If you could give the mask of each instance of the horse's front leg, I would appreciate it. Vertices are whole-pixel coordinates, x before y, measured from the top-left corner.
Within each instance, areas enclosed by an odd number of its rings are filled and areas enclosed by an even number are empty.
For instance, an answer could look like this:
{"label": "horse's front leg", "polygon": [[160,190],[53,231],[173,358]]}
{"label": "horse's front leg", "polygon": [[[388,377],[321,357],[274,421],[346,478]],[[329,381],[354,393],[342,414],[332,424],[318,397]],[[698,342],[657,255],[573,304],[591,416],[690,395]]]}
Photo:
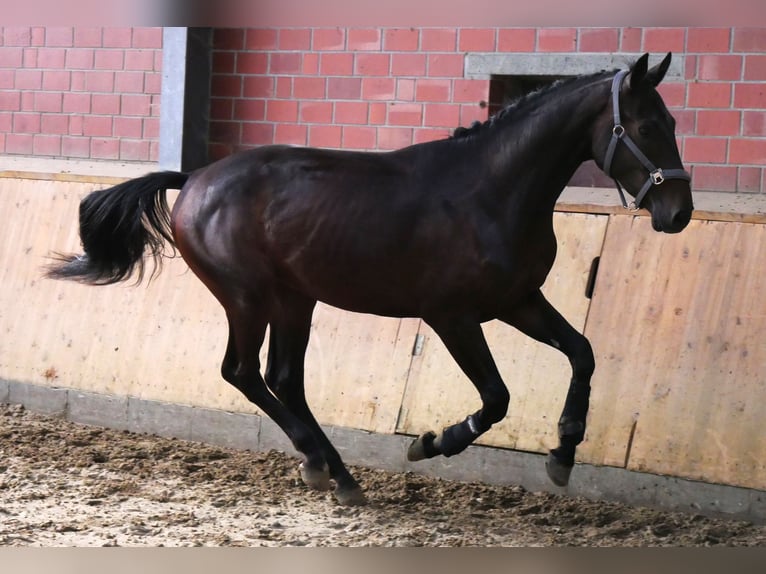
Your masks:
{"label": "horse's front leg", "polygon": [[564,407],[558,424],[559,446],[550,452],[546,466],[549,477],[557,486],[567,486],[574,463],[576,446],[583,441],[586,427],[586,419],[589,406],[590,380],[595,368],[595,361],[590,343],[584,336],[573,328],[544,297],[541,292],[537,292],[497,318],[515,327],[527,335],[559,350],[567,356],[572,367],[572,376]]}
{"label": "horse's front leg", "polygon": [[482,408],[461,422],[447,427],[438,435],[429,431],[413,442],[408,451],[408,459],[414,461],[439,455],[452,456],[464,450],[495,423],[501,420],[507,412],[509,401],[509,393],[501,378],[487,344],[479,322],[470,318],[453,316],[437,319],[427,319],[428,323],[440,337],[455,360],[477,389],[482,401]]}

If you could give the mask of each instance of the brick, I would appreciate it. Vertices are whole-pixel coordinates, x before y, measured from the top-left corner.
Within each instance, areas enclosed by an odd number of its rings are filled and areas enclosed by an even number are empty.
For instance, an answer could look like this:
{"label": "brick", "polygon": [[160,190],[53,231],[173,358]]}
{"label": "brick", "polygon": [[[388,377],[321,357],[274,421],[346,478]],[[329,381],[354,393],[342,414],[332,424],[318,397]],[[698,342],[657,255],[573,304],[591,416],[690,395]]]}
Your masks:
{"label": "brick", "polygon": [[246,40],[245,45],[248,50],[273,50],[278,48],[278,35],[277,30],[271,29],[248,29],[246,33]]}
{"label": "brick", "polygon": [[348,149],[376,149],[377,129],[372,127],[343,126],[342,131],[342,147]]}
{"label": "brick", "polygon": [[326,51],[341,50],[345,49],[345,45],[346,35],[344,30],[339,28],[331,29],[320,28],[313,30],[312,49],[316,51]]}
{"label": "brick", "polygon": [[443,128],[419,128],[414,130],[413,143],[427,143],[427,142],[443,140],[451,135],[451,131]]}
{"label": "brick", "polygon": [[489,92],[489,80],[458,80],[454,80],[454,91],[453,100],[456,102],[472,102],[487,101]]}
{"label": "brick", "polygon": [[238,99],[233,103],[234,112],[232,118],[238,121],[264,121],[266,118],[266,101],[261,99]]}
{"label": "brick", "polygon": [[727,150],[727,138],[693,137],[686,137],[684,140],[683,158],[685,162],[718,163],[725,163]]}
{"label": "brick", "polygon": [[738,108],[749,109],[763,109],[766,101],[766,84],[762,83],[742,83],[734,85],[734,106]]}
{"label": "brick", "polygon": [[273,124],[267,123],[260,123],[246,122],[242,124],[242,130],[241,143],[249,145],[264,145],[273,143],[274,139],[274,128]]}
{"label": "brick", "polygon": [[[237,55],[233,52],[214,51],[212,54],[212,73],[216,74],[230,74],[235,72],[235,70]],[[240,54],[244,56],[244,53]]]}
{"label": "brick", "polygon": [[400,100],[411,101],[415,99],[415,80],[411,79],[396,79],[396,99]]}
{"label": "brick", "polygon": [[454,52],[457,48],[457,31],[454,29],[423,29],[421,32],[421,50],[425,52],[433,51]]}
{"label": "brick", "polygon": [[299,102],[299,121],[309,123],[331,124],[333,120],[333,106],[332,102],[322,101]]}
{"label": "brick", "polygon": [[423,119],[423,105],[412,103],[394,103],[389,106],[388,113],[388,124],[392,126],[418,126],[422,125]]}
{"label": "brick", "polygon": [[57,71],[47,70],[43,72],[42,89],[52,91],[69,91],[71,83],[71,73],[67,71]]}
{"label": "brick", "polygon": [[692,135],[696,133],[696,116],[697,112],[695,110],[685,109],[674,109],[671,113],[676,120],[676,135]]}
{"label": "brick", "polygon": [[41,156],[61,156],[61,136],[59,135],[36,134],[33,138],[33,154]]}
{"label": "brick", "polygon": [[644,30],[643,49],[648,52],[684,52],[685,48],[685,34],[686,30],[683,28],[649,28]]}
{"label": "brick", "polygon": [[13,132],[18,133],[39,133],[41,126],[41,114],[37,113],[17,113],[13,115]]}
{"label": "brick", "polygon": [[39,90],[42,86],[42,72],[38,70],[30,70],[20,69],[16,71],[14,83],[15,88],[19,90]]}
{"label": "brick", "polygon": [[458,41],[458,50],[462,52],[490,52],[495,50],[496,42],[496,30],[488,28],[463,28],[459,30]]}
{"label": "brick", "polygon": [[36,46],[45,46],[45,27],[39,26],[35,26],[31,28],[31,45]]}
{"label": "brick", "polygon": [[729,163],[736,164],[749,164],[766,165],[766,138],[752,138],[748,139],[742,138],[736,138],[730,140]]}
{"label": "brick", "polygon": [[319,72],[319,53],[304,53],[302,60],[301,73],[308,75],[317,75]]}
{"label": "brick", "polygon": [[686,51],[689,53],[705,53],[728,52],[731,41],[731,28],[689,28],[687,35],[687,47]]}
{"label": "brick", "polygon": [[390,73],[391,56],[389,54],[375,53],[361,53],[356,55],[355,60],[355,74],[363,76],[384,76]]}
{"label": "brick", "polygon": [[423,102],[449,102],[451,97],[452,80],[426,79],[418,79],[415,85],[415,100]]}
{"label": "brick", "polygon": [[734,52],[757,52],[762,53],[766,52],[766,34],[763,27],[755,28],[737,28],[734,30],[733,49]]}
{"label": "brick", "polygon": [[696,133],[701,136],[710,135],[738,135],[740,131],[741,115],[739,111],[725,110],[699,110],[697,113],[697,126]]}
{"label": "brick", "polygon": [[687,104],[690,107],[703,107],[728,108],[731,103],[731,84],[727,83],[690,83],[688,87]]}
{"label": "brick", "polygon": [[395,99],[396,85],[396,79],[388,77],[373,77],[369,78],[362,78],[362,92],[361,97],[365,100],[391,100]]}
{"label": "brick", "polygon": [[68,113],[90,113],[91,109],[91,95],[88,93],[64,93],[63,98],[62,111]]}
{"label": "brick", "polygon": [[347,33],[347,49],[351,51],[379,51],[382,46],[382,39],[380,30],[376,29],[349,29]]}
{"label": "brick", "polygon": [[21,91],[21,110],[26,111],[40,111],[35,109],[35,101],[36,91]]}
{"label": "brick", "polygon": [[69,125],[68,134],[71,136],[79,136],[83,135],[83,122],[85,116],[79,115],[70,115],[69,120]]}
{"label": "brick", "polygon": [[121,99],[119,94],[93,94],[91,100],[91,107],[90,112],[99,115],[117,115],[120,113]]}
{"label": "brick", "polygon": [[13,113],[9,112],[0,112],[0,133],[11,132],[13,131],[12,125],[13,123]]}
{"label": "brick", "polygon": [[383,49],[389,51],[415,51],[419,49],[420,31],[414,28],[391,28],[385,30],[383,36]]}
{"label": "brick", "polygon": [[115,117],[113,120],[113,136],[120,138],[132,138],[137,139],[142,137],[142,122],[141,118],[135,117]]}
{"label": "brick", "polygon": [[342,129],[340,126],[320,125],[312,125],[308,127],[308,145],[315,147],[326,148],[340,148],[342,140]]}
{"label": "brick", "polygon": [[498,30],[497,49],[500,52],[531,52],[535,51],[537,35],[537,30],[532,28],[511,28]]}
{"label": "brick", "polygon": [[135,48],[162,48],[162,28],[136,27],[132,30],[133,33],[131,46]]}
{"label": "brick", "polygon": [[73,43],[75,47],[102,47],[102,28],[98,27],[83,27],[79,26],[74,28],[74,39]]}
{"label": "brick", "polygon": [[388,104],[384,102],[372,102],[369,106],[368,123],[371,125],[385,125],[387,122],[387,112]]}
{"label": "brick", "polygon": [[617,52],[619,45],[619,33],[617,29],[613,28],[599,28],[595,29],[582,29],[579,31],[578,50],[582,52]]}
{"label": "brick", "polygon": [[0,35],[0,40],[4,46],[17,46],[22,47],[31,46],[31,35],[32,37],[31,27],[17,27],[7,26],[2,29],[2,35]]}
{"label": "brick", "polygon": [[208,147],[208,154],[210,162],[225,158],[235,152],[234,151],[233,146],[219,143],[215,142],[211,142]]}
{"label": "brick", "polygon": [[763,169],[754,167],[739,167],[738,172],[737,191],[742,192],[762,192],[762,187]]}
{"label": "brick", "polygon": [[766,136],[766,111],[743,111],[743,136]]}
{"label": "brick", "polygon": [[33,154],[33,136],[29,134],[6,134],[5,143],[5,147],[6,153],[17,154],[24,154],[29,155]]}
{"label": "brick", "polygon": [[379,127],[377,133],[378,148],[382,150],[390,150],[399,149],[411,145],[413,141],[413,129],[402,127]]}
{"label": "brick", "polygon": [[298,118],[298,103],[294,101],[274,100],[268,100],[266,107],[266,116],[267,120],[275,122],[295,122]]}
{"label": "brick", "polygon": [[327,95],[328,99],[359,99],[361,96],[361,78],[331,78],[333,77],[327,79]]}
{"label": "brick", "polygon": [[698,79],[703,80],[740,80],[742,76],[743,57],[734,55],[700,55],[698,58]]}
{"label": "brick", "polygon": [[240,97],[243,93],[243,77],[236,75],[213,74],[211,81],[211,96],[218,97]]}
{"label": "brick", "polygon": [[148,161],[150,154],[150,142],[142,140],[121,139],[119,142],[119,159],[129,161]]}
{"label": "brick", "polygon": [[273,74],[297,74],[301,72],[302,66],[300,53],[270,53],[269,71]]}
{"label": "brick", "polygon": [[53,46],[64,47],[69,47],[73,46],[73,28],[69,27],[46,27],[45,32],[45,45],[49,47]]}
{"label": "brick", "polygon": [[160,123],[158,118],[154,118],[145,117],[143,120],[143,139],[159,139],[159,129]]}
{"label": "brick", "polygon": [[37,62],[38,50],[37,48],[23,48],[23,68],[35,68],[39,67]]}
{"label": "brick", "polygon": [[354,60],[353,54],[347,53],[326,53],[321,55],[319,67],[321,75],[326,76],[344,76],[353,74]]}
{"label": "brick", "polygon": [[151,115],[151,96],[140,94],[126,94],[121,96],[121,115],[143,116],[147,116]]}
{"label": "brick", "polygon": [[282,99],[289,99],[293,97],[292,87],[293,85],[293,77],[277,77],[276,80],[276,97]]}
{"label": "brick", "polygon": [[274,143],[280,144],[299,145],[303,146],[307,145],[308,129],[306,125],[292,124],[277,124],[275,127]]}
{"label": "brick", "polygon": [[737,168],[733,166],[694,165],[693,169],[692,178],[694,189],[713,191],[726,191],[731,192],[736,191],[737,183]]}
{"label": "brick", "polygon": [[758,81],[766,81],[766,55],[749,55],[745,57],[744,71],[743,80]]}
{"label": "brick", "polygon": [[686,56],[684,64],[684,79],[688,80],[697,81],[697,66],[698,56]]}
{"label": "brick", "polygon": [[34,111],[59,113],[63,111],[63,94],[58,92],[38,92],[34,94]]}
{"label": "brick", "polygon": [[112,130],[113,118],[108,116],[87,116],[83,118],[83,135],[88,136],[112,136]]}
{"label": "brick", "polygon": [[575,50],[577,37],[577,30],[570,28],[541,28],[538,32],[538,51],[543,52],[571,52]]}
{"label": "brick", "polygon": [[294,29],[288,29],[284,28],[279,30],[278,39],[278,49],[283,50],[311,50],[311,30],[306,28]]}
{"label": "brick", "polygon": [[144,93],[149,94],[161,94],[162,81],[162,77],[161,73],[157,72],[151,73],[145,73],[144,78]]}
{"label": "brick", "polygon": [[132,40],[132,28],[126,27],[104,27],[102,34],[102,46],[105,48],[127,48],[131,46]]}
{"label": "brick", "polygon": [[[276,95],[276,85],[275,78],[268,76],[252,76],[244,78],[244,86],[242,91],[242,95],[247,98],[269,98]],[[224,90],[224,93],[216,92],[216,95],[230,95],[225,93],[228,90]]]}
{"label": "brick", "polygon": [[429,104],[425,106],[424,125],[430,127],[445,127],[456,128],[460,123],[460,114],[461,106],[456,104]]}
{"label": "brick", "polygon": [[687,84],[669,81],[660,84],[657,88],[657,90],[668,108],[679,108],[685,106]]}
{"label": "brick", "polygon": [[152,162],[159,162],[159,142],[157,141],[150,142],[150,146],[149,161]]}
{"label": "brick", "polygon": [[144,76],[143,72],[132,72],[124,71],[122,72],[116,72],[115,74],[114,91],[121,93],[144,93]]}
{"label": "brick", "polygon": [[426,54],[420,54],[400,53],[398,54],[393,54],[391,58],[391,75],[396,76],[426,76]]}
{"label": "brick", "polygon": [[293,97],[300,99],[320,99],[325,97],[326,87],[326,82],[325,78],[319,77],[297,77],[293,79]]}
{"label": "brick", "polygon": [[240,138],[240,134],[246,125],[247,126],[253,125],[248,122],[232,121],[212,121],[210,124],[210,137],[212,141],[238,142]]}
{"label": "brick", "polygon": [[154,62],[155,52],[152,50],[125,50],[124,67],[127,70],[133,70],[152,71],[154,68]]}
{"label": "brick", "polygon": [[65,65],[67,69],[78,69],[91,70],[94,66],[94,50],[87,48],[74,48],[66,50],[66,60]]}
{"label": "brick", "polygon": [[[115,72],[97,71],[84,72],[85,86],[85,90],[93,93],[98,92],[114,92]],[[74,83],[74,74],[73,76],[73,85]]]}
{"label": "brick", "polygon": [[237,53],[236,62],[236,72],[242,74],[266,74],[269,70],[269,55],[265,53],[249,52]]}
{"label": "brick", "polygon": [[464,76],[465,58],[463,54],[429,54],[427,61],[428,68],[426,73],[430,77],[460,77]]}
{"label": "brick", "polygon": [[69,133],[69,116],[64,114],[44,113],[46,114],[41,114],[41,125],[40,130],[42,133],[49,134],[65,135]]}
{"label": "brick", "polygon": [[104,49],[95,51],[92,67],[96,69],[105,70],[122,70],[124,66],[124,60],[125,52],[121,50],[107,50]]}
{"label": "brick", "polygon": [[620,50],[623,52],[638,52],[642,50],[643,36],[643,30],[640,28],[628,27],[622,29],[620,40]]}
{"label": "brick", "polygon": [[229,98],[211,98],[210,103],[210,120],[229,120],[233,119],[234,101]]}
{"label": "brick", "polygon": [[71,71],[71,86],[70,91],[74,92],[81,91],[86,91],[86,72],[82,71]]}
{"label": "brick", "polygon": [[245,30],[241,28],[214,28],[213,37],[213,46],[214,50],[224,50],[239,51],[245,48]]}
{"label": "brick", "polygon": [[342,124],[368,124],[368,102],[336,102],[334,114],[335,123]]}
{"label": "brick", "polygon": [[0,68],[5,68],[14,69],[22,67],[23,63],[23,48],[14,48],[0,47]]}
{"label": "brick", "polygon": [[119,159],[119,140],[114,139],[92,138],[91,141],[90,157],[94,159]]}
{"label": "brick", "polygon": [[73,137],[62,137],[62,146],[61,153],[63,157],[78,158],[87,158],[90,154],[90,138],[84,137]]}

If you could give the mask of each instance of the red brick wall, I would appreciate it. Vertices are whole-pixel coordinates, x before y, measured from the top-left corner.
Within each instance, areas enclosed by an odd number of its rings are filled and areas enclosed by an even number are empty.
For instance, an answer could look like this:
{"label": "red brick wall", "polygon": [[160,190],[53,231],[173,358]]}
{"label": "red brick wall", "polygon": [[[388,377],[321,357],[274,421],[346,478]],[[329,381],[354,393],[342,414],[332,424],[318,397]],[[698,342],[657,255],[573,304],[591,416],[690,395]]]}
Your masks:
{"label": "red brick wall", "polygon": [[0,29],[0,154],[77,158],[148,161],[158,159],[159,101],[161,89],[162,28],[5,27]]}
{"label": "red brick wall", "polygon": [[677,117],[679,141],[685,163],[693,172],[695,189],[723,191],[763,192],[766,147],[766,29],[728,28],[624,28],[488,29],[392,28],[370,29],[220,29],[215,32],[214,67],[211,112],[211,156],[220,157],[239,149],[273,142],[354,149],[390,149],[447,135],[455,127],[486,118],[489,81],[463,78],[465,52],[674,52],[674,57],[685,58],[686,81],[665,82],[661,90],[672,113]]}

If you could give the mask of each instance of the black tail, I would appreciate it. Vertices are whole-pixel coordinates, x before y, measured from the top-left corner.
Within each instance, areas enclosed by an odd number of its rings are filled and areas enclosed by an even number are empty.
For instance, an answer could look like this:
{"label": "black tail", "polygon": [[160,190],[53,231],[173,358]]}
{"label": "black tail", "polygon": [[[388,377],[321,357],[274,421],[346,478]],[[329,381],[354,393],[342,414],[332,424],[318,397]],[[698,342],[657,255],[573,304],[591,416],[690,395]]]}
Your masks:
{"label": "black tail", "polygon": [[80,234],[84,255],[57,255],[58,263],[49,267],[46,274],[48,278],[73,280],[94,285],[105,285],[122,281],[130,277],[137,268],[139,283],[144,275],[144,252],[148,249],[152,254],[156,269],[160,267],[165,241],[174,247],[170,225],[170,215],[166,195],[166,189],[180,189],[188,179],[189,174],[166,171],[153,173],[122,183],[110,188],[92,192],[81,201],[79,212]]}

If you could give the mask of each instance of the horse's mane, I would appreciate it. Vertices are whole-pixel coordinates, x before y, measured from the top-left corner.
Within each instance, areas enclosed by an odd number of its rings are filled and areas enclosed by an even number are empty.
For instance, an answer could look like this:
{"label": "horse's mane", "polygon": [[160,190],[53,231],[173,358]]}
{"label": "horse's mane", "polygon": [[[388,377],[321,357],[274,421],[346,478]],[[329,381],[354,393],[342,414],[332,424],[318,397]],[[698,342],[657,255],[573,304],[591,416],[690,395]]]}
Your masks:
{"label": "horse's mane", "polygon": [[458,127],[454,131],[450,139],[461,139],[471,137],[483,132],[502,122],[511,121],[515,117],[526,113],[538,106],[545,100],[546,96],[554,92],[563,91],[570,89],[575,89],[596,79],[616,73],[617,70],[607,71],[603,70],[596,73],[560,79],[552,83],[525,94],[512,101],[484,122],[475,121],[470,127]]}

